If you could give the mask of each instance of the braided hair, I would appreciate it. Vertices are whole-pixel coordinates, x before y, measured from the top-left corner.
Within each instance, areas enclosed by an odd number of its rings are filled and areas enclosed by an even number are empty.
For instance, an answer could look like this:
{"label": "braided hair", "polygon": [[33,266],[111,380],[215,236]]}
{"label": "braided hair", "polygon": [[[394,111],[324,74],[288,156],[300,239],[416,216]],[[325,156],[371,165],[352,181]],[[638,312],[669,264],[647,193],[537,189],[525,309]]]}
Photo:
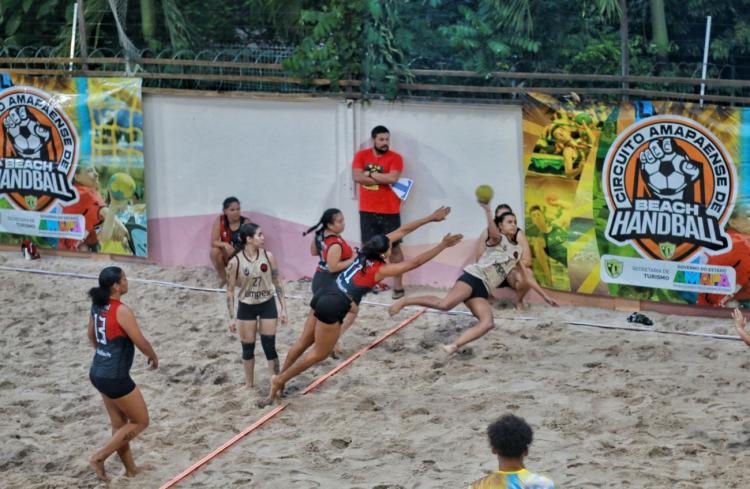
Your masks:
{"label": "braided hair", "polygon": [[330,208],[325,210],[318,222],[302,233],[304,237],[311,232],[315,232],[315,245],[319,255],[322,250],[322,246],[323,236],[328,226],[332,225],[337,215],[341,214],[340,210],[336,208]]}

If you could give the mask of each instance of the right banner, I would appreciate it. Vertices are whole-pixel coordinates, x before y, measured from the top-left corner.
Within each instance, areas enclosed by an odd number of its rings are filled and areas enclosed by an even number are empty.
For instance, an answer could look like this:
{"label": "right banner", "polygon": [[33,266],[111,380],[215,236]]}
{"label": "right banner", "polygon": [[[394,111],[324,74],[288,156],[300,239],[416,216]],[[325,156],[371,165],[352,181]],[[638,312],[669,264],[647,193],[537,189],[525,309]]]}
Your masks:
{"label": "right banner", "polygon": [[533,92],[523,105],[525,185],[525,231],[532,249],[534,276],[542,286],[563,291],[674,303],[725,306],[750,306],[750,136],[750,109],[663,101],[630,101],[622,102],[582,101],[575,93],[559,98]]}

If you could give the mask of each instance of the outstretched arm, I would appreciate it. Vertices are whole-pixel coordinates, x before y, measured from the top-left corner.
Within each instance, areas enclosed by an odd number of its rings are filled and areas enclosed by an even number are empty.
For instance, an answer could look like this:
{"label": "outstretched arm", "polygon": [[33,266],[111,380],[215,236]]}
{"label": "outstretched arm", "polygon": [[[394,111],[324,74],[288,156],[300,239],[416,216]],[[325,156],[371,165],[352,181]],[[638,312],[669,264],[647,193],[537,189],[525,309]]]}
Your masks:
{"label": "outstretched arm", "polygon": [[461,240],[463,236],[459,234],[447,234],[439,244],[429,250],[422,253],[414,258],[397,263],[390,263],[381,267],[376,274],[376,280],[380,281],[387,277],[400,275],[419,267],[431,260],[444,250],[457,244]]}
{"label": "outstretched arm", "polygon": [[392,242],[401,240],[403,237],[428,223],[441,221],[445,219],[451,211],[451,207],[442,206],[431,214],[425,217],[409,223],[402,226],[387,235],[391,243]]}
{"label": "outstretched arm", "polygon": [[229,329],[232,333],[236,331],[235,305],[235,292],[237,269],[239,266],[239,261],[236,257],[229,260],[226,269],[227,284],[226,289],[226,299],[229,317],[230,320]]}
{"label": "outstretched arm", "polygon": [[732,313],[736,329],[740,337],[745,343],[746,345],[750,346],[750,334],[745,330],[746,320],[744,315],[740,309],[735,308]]}
{"label": "outstretched arm", "polygon": [[494,246],[501,242],[502,237],[500,231],[498,227],[494,221],[494,216],[491,209],[489,205],[480,203],[480,206],[484,209],[487,221],[487,244]]}
{"label": "outstretched arm", "polygon": [[517,232],[516,239],[517,243],[522,247],[522,255],[521,262],[524,267],[531,267],[532,265],[531,256],[532,258],[529,242],[524,232],[520,230]]}
{"label": "outstretched arm", "polygon": [[520,271],[523,278],[529,285],[529,287],[540,295],[544,299],[546,303],[553,306],[557,306],[558,304],[555,300],[550,297],[538,283],[529,269],[522,264],[524,263],[519,263],[515,266]]}

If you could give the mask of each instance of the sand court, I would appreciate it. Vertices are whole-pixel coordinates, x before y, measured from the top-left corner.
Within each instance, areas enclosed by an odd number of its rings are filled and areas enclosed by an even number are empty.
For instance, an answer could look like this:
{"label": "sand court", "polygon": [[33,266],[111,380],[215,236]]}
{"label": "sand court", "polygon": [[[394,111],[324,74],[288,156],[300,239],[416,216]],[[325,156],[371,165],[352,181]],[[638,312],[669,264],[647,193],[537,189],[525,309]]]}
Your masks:
{"label": "sand court", "polygon": [[[329,359],[288,383],[287,409],[175,487],[282,487],[403,488],[462,487],[497,467],[483,434],[487,424],[506,411],[523,415],[536,430],[527,466],[554,479],[559,487],[666,487],[689,488],[749,486],[750,476],[740,468],[750,443],[750,422],[745,418],[750,352],[738,341],[570,326],[568,320],[627,326],[626,313],[588,308],[535,306],[519,315],[536,319],[514,320],[515,310],[495,308],[495,329],[458,356],[447,359],[439,346],[473,323],[471,318],[459,315],[425,314],[307,396],[298,395],[305,386],[343,360]],[[5,442],[0,454],[0,469],[7,487],[103,487],[88,466],[86,457],[109,437],[109,421],[87,374],[92,354],[85,328],[89,303],[85,293],[94,280],[0,271],[7,285],[0,290],[1,325],[0,431]],[[159,487],[265,414],[254,405],[268,390],[268,370],[258,367],[255,390],[244,389],[238,339],[227,331],[224,295],[135,283],[125,298],[162,359],[158,371],[147,371],[145,357],[137,353],[132,374],[150,409],[151,425],[132,445],[136,460],[152,467],[134,480],[125,478],[116,457],[106,463],[115,488]],[[384,307],[364,305],[354,327],[343,338],[349,355],[414,313],[408,310],[391,319]],[[213,287],[213,276],[207,268],[171,268],[127,262],[123,267],[130,277]],[[659,330],[732,335],[731,320],[666,316],[649,313]],[[97,274],[105,262],[51,257],[34,263],[3,253],[0,265]],[[289,299],[290,324],[278,329],[278,348],[282,358],[302,326],[308,304],[302,299]],[[309,298],[309,282],[288,283],[288,295]],[[370,299],[391,301],[382,294]]]}

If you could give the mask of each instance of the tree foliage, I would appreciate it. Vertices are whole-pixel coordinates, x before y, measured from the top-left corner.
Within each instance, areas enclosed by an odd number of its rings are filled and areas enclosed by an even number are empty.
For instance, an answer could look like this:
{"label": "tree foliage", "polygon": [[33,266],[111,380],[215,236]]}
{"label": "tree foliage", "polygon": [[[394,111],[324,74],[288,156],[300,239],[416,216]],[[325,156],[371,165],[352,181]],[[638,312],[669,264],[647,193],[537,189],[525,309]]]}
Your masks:
{"label": "tree foliage", "polygon": [[[402,84],[411,81],[413,68],[470,70],[488,74],[500,70],[614,74],[620,73],[620,0],[229,0],[211,3],[195,0],[128,0],[126,32],[137,47],[176,52],[187,48],[195,52],[230,46],[238,47],[270,43],[293,47],[293,54],[284,64],[289,73],[308,80],[332,79],[334,89],[340,89],[340,80],[354,80],[365,93],[395,95]],[[750,78],[750,0],[729,0],[718,2],[703,0],[627,0],[630,74],[696,76],[700,73],[706,15],[713,17],[708,76],[728,78]],[[0,0],[0,28],[2,47],[56,45],[65,54],[70,39],[73,0]],[[85,0],[89,48],[119,49],[119,41],[107,0]],[[659,32],[653,18],[665,17],[668,32]]]}

